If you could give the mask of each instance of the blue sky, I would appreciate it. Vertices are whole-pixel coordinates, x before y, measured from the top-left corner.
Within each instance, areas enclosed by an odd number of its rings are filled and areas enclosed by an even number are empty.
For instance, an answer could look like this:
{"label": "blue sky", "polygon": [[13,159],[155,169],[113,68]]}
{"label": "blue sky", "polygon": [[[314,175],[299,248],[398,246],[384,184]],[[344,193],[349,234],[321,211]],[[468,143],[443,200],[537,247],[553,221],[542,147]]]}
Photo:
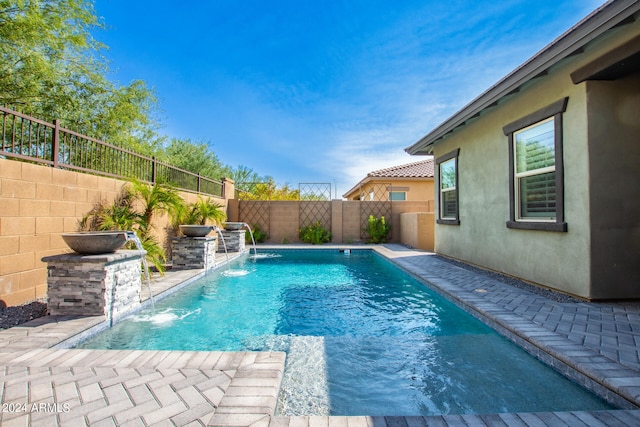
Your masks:
{"label": "blue sky", "polygon": [[261,175],[272,175],[280,185],[287,184],[296,187],[301,182],[331,183],[338,198],[372,170],[422,160],[404,153],[405,149],[599,6],[605,0],[354,0],[350,1],[328,0],[247,0],[151,1],[95,0],[96,14],[102,18],[107,28],[94,36],[110,48],[103,53],[110,62],[113,80],[123,85],[140,78],[155,90],[160,102],[162,134],[207,143],[221,161],[234,167],[244,165]]}

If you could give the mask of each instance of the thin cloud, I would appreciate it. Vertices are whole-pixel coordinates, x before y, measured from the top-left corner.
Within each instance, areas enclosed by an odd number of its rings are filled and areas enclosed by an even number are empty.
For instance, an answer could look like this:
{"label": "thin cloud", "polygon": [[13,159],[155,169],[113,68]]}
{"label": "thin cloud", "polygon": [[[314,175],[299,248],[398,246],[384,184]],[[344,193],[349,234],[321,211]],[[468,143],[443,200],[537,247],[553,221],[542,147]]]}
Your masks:
{"label": "thin cloud", "polygon": [[[346,2],[233,2],[201,2],[189,8],[176,8],[173,2],[158,0],[153,8],[122,0],[100,0],[95,7],[110,29],[105,40],[119,80],[143,79],[156,89],[166,116],[168,136],[208,141],[220,160],[233,166],[243,164],[262,175],[271,175],[280,183],[335,182],[339,193],[347,190],[372,170],[415,161],[404,150],[598,6],[605,0],[546,0],[462,1],[416,0],[389,2],[382,0],[358,0]],[[120,13],[125,6],[130,13]]]}

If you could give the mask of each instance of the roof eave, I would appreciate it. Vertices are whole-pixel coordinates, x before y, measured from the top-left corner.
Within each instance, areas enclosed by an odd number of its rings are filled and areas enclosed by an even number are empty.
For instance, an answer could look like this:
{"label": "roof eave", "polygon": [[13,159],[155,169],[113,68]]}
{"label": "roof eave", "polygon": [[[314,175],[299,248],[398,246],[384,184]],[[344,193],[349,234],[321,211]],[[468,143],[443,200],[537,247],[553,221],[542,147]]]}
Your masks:
{"label": "roof eave", "polygon": [[436,143],[457,128],[465,125],[467,121],[478,117],[482,111],[498,104],[500,100],[519,91],[522,86],[537,77],[544,75],[549,68],[566,58],[580,52],[586,44],[622,22],[630,16],[640,10],[640,3],[636,0],[611,0],[587,16],[548,45],[523,64],[511,72],[417,142],[404,150],[411,155],[420,155],[433,154],[433,148]]}

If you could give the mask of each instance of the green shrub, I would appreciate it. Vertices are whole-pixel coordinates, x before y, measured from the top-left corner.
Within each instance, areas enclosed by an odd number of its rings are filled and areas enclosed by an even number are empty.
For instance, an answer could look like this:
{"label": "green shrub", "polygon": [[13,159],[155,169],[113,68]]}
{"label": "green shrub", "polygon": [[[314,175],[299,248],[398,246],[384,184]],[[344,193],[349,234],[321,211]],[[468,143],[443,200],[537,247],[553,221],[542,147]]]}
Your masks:
{"label": "green shrub", "polygon": [[223,206],[213,201],[212,199],[199,196],[197,201],[189,204],[183,204],[176,209],[173,215],[173,221],[176,226],[181,224],[200,225],[206,225],[208,221],[212,221],[215,224],[220,224],[226,220],[226,214]]}
{"label": "green shrub", "polygon": [[[255,243],[263,243],[267,240],[268,236],[266,232],[261,229],[259,225],[255,224],[251,228],[253,236]],[[248,233],[245,233],[245,242],[248,243],[252,243],[251,240],[251,233],[246,232]]]}
{"label": "green shrub", "polygon": [[376,244],[379,243],[386,243],[388,235],[391,229],[390,224],[387,223],[384,216],[377,218],[372,215],[370,215],[368,219],[367,229],[367,233],[369,237],[367,242]]}
{"label": "green shrub", "polygon": [[322,226],[318,220],[316,223],[312,225],[301,228],[299,232],[299,239],[306,243],[317,244],[327,243],[331,241],[331,233]]}

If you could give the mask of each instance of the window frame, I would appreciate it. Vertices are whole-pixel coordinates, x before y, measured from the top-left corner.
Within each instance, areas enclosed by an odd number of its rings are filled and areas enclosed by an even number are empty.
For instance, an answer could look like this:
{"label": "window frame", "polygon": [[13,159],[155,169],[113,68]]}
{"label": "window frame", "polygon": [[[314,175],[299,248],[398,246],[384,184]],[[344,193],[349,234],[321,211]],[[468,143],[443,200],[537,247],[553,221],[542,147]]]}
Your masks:
{"label": "window frame", "polygon": [[[509,219],[506,223],[507,228],[533,230],[566,232],[568,227],[564,217],[564,175],[563,152],[563,114],[566,110],[568,98],[564,98],[546,107],[526,116],[503,127],[503,132],[508,138],[509,168]],[[535,125],[540,124],[548,120],[553,120],[554,136],[554,164],[556,200],[555,219],[543,218],[538,219],[532,218],[519,218],[519,191],[517,187],[517,178],[515,160],[515,133]]]}
{"label": "window frame", "polygon": [[[407,201],[407,191],[400,191],[394,190],[396,191],[389,191],[388,194],[388,200],[391,201]],[[402,194],[404,198],[400,199],[394,199],[392,196],[392,194],[398,194],[398,195]]]}
{"label": "window frame", "polygon": [[[436,220],[436,224],[451,225],[460,225],[459,212],[459,190],[458,167],[458,160],[460,149],[457,149],[442,156],[438,157],[436,161],[438,181],[437,185],[438,191],[438,216]],[[454,188],[456,192],[455,195],[455,217],[443,217],[443,206],[442,199],[443,195],[442,188],[442,182],[441,165],[451,160],[454,160],[455,170],[455,179]]]}

